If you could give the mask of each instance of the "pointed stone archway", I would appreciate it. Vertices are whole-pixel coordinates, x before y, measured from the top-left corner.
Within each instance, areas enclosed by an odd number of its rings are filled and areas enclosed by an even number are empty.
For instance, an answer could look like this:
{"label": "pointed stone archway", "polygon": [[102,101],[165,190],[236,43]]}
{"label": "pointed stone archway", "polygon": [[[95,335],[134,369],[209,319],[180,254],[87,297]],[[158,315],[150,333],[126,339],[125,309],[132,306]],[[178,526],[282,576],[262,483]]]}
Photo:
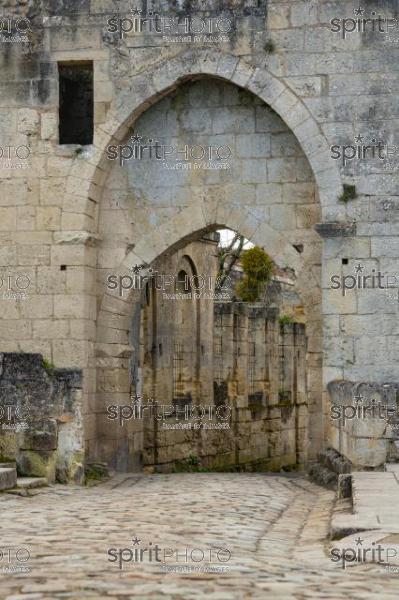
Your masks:
{"label": "pointed stone archway", "polygon": [[[186,81],[211,77],[230,82],[252,93],[275,111],[296,137],[312,169],[322,209],[328,212],[328,207],[334,204],[341,190],[341,182],[337,166],[330,161],[327,143],[319,127],[305,106],[285,84],[268,72],[247,64],[244,60],[220,53],[205,51],[189,51],[167,63],[160,64],[144,75],[131,78],[130,85],[122,92],[105,125],[98,128],[90,158],[83,163],[77,156],[69,174],[66,190],[69,204],[73,203],[75,212],[82,214],[82,233],[73,232],[88,254],[92,253],[91,243],[97,239],[98,207],[110,167],[103,151],[108,144],[123,140],[129,129],[146,110]],[[119,263],[113,265],[115,274],[125,274],[128,265],[151,262],[169,248],[183,243],[194,234],[216,226],[224,226],[236,230],[264,247],[278,264],[290,264],[295,271],[298,280],[306,281],[308,275],[306,266],[300,256],[281,234],[265,223],[259,221],[251,211],[234,208],[222,200],[213,198],[179,212],[154,232],[135,241],[134,247]],[[102,448],[98,443],[97,414],[103,411],[96,400],[99,371],[102,367],[114,370],[114,383],[110,383],[110,391],[126,396],[130,390],[125,374],[127,361],[132,351],[127,334],[127,320],[131,317],[132,298],[124,300],[103,292],[98,302],[95,344],[88,344],[89,368],[84,371],[88,380],[86,409],[90,426],[86,427],[89,455],[102,456]],[[120,432],[114,431],[114,438],[119,446]],[[131,452],[123,437],[125,454]],[[312,302],[312,292],[310,288],[308,301]]]}

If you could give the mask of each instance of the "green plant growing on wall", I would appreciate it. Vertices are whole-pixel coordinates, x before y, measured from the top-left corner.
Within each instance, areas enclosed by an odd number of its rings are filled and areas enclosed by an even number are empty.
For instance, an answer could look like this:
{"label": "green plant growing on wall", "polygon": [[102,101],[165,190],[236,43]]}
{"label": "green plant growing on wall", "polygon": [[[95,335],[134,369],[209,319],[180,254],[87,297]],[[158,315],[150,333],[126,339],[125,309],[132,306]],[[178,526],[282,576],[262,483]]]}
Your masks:
{"label": "green plant growing on wall", "polygon": [[52,374],[53,370],[55,369],[55,365],[50,361],[44,358],[43,358],[42,362],[43,368],[48,372],[46,373]]}
{"label": "green plant growing on wall", "polygon": [[278,391],[278,395],[279,403],[282,404],[286,405],[290,403],[290,392],[281,388]]}
{"label": "green plant growing on wall", "polygon": [[344,184],[343,187],[343,192],[339,198],[338,199],[339,202],[347,203],[351,200],[353,200],[357,197],[356,186],[354,185]]}
{"label": "green plant growing on wall", "polygon": [[279,321],[280,327],[283,327],[284,325],[293,323],[293,317],[289,315],[283,315],[279,317]]}
{"label": "green plant growing on wall", "polygon": [[86,465],[85,470],[85,484],[89,486],[94,484],[104,479],[108,478],[108,470],[105,466],[96,464],[92,464],[90,465]]}
{"label": "green plant growing on wall", "polygon": [[244,273],[244,278],[236,285],[236,291],[240,298],[245,302],[254,302],[258,300],[260,292],[261,286],[267,283],[271,277],[273,269],[273,262],[266,252],[258,246],[254,247],[244,251],[241,257],[241,263]]}
{"label": "green plant growing on wall", "polygon": [[275,52],[276,48],[275,43],[270,39],[268,40],[267,40],[264,46],[264,51],[268,54],[272,54]]}
{"label": "green plant growing on wall", "polygon": [[205,467],[202,467],[199,460],[197,456],[193,455],[189,455],[188,459],[180,460],[176,460],[173,467],[173,472],[177,473],[188,472],[209,472],[210,470]]}

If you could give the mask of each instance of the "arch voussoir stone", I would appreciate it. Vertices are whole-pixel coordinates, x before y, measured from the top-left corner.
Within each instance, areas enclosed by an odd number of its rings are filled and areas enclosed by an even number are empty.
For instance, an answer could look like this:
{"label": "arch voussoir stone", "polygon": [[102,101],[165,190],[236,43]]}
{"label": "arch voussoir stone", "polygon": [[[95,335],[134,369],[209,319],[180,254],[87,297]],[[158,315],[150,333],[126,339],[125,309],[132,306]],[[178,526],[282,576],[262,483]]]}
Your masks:
{"label": "arch voussoir stone", "polygon": [[230,82],[235,84],[242,88],[249,89],[248,84],[253,77],[257,71],[257,68],[247,63],[241,58],[240,59],[230,79],[229,78]]}
{"label": "arch voussoir stone", "polygon": [[235,56],[227,54],[221,54],[219,61],[217,70],[216,75],[224,79],[230,81],[236,69],[240,59]]}

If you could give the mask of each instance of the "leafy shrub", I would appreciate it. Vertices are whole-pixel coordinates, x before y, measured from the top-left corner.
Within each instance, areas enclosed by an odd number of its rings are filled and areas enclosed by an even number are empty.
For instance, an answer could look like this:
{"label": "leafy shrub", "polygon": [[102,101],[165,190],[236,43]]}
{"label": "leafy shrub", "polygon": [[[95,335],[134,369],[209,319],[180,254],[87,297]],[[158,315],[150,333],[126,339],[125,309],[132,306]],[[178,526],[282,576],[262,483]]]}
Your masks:
{"label": "leafy shrub", "polygon": [[261,285],[266,283],[270,280],[273,268],[273,263],[271,259],[263,249],[258,246],[254,247],[244,251],[241,257],[241,264],[244,271],[244,276],[241,282],[236,286],[236,292],[244,302],[254,302],[258,300]]}

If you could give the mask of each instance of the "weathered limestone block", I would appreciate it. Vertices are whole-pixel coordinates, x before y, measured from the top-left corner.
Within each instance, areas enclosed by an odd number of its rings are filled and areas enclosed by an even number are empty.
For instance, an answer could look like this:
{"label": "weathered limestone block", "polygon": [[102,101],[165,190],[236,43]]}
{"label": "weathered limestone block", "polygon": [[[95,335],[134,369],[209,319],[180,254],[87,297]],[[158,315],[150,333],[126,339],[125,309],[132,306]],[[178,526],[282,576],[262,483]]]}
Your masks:
{"label": "weathered limestone block", "polygon": [[15,468],[10,466],[11,467],[0,467],[0,491],[7,489],[14,488],[17,484],[17,473]]}
{"label": "weathered limestone block", "polygon": [[340,381],[331,381],[327,387],[331,402],[329,419],[331,424],[330,433],[331,444],[335,449],[349,458],[355,466],[366,467],[377,467],[386,462],[391,453],[395,441],[399,436],[397,425],[399,421],[399,384],[395,383],[380,384],[372,382],[356,382],[342,380]]}
{"label": "weathered limestone block", "polygon": [[20,450],[47,451],[52,451],[57,449],[58,441],[58,431],[57,422],[53,419],[45,419],[37,418],[33,421],[33,417],[30,422],[32,428],[20,433],[18,443]]}
{"label": "weathered limestone block", "polygon": [[8,432],[9,440],[3,445],[4,436],[0,435],[1,440],[0,447],[2,453],[10,458],[16,459],[19,472],[24,475],[37,476],[45,476],[51,483],[57,480],[83,482],[83,448],[81,374],[80,370],[56,369],[38,354],[1,353],[0,358],[0,400],[2,428],[13,428]]}

